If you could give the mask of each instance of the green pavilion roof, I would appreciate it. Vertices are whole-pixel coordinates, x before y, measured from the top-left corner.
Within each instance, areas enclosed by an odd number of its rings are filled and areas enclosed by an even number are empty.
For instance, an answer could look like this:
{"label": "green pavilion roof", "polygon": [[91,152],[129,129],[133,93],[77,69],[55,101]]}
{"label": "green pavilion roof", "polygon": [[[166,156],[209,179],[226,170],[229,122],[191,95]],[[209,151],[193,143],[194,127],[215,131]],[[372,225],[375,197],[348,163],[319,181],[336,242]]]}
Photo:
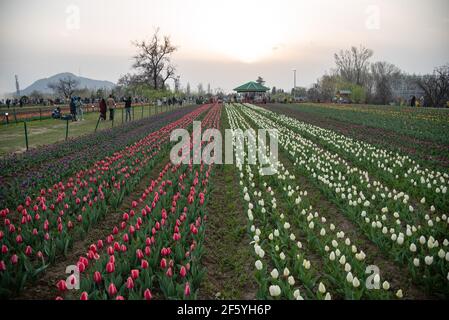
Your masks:
{"label": "green pavilion roof", "polygon": [[241,92],[265,92],[270,90],[269,88],[262,85],[256,82],[251,81],[238,87],[234,89],[234,91]]}

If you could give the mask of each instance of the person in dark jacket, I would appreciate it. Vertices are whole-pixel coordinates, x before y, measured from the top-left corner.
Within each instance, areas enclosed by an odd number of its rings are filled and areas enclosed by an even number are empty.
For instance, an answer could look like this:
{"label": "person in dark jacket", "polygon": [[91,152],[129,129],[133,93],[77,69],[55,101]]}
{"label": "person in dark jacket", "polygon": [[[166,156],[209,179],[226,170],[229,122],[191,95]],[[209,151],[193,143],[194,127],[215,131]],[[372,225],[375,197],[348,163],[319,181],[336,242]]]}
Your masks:
{"label": "person in dark jacket", "polygon": [[126,116],[126,120],[125,120],[126,122],[131,121],[132,117],[131,119],[131,110],[132,98],[130,97],[128,97],[125,102],[125,108]]}
{"label": "person in dark jacket", "polygon": [[410,107],[411,105],[411,107],[415,107],[416,105],[416,98],[414,95],[411,99]]}
{"label": "person in dark jacket", "polygon": [[106,102],[104,98],[102,98],[99,103],[100,114],[100,118],[103,120],[106,120],[107,108]]}
{"label": "person in dark jacket", "polygon": [[70,112],[72,116],[72,121],[77,121],[76,114],[76,102],[75,97],[72,97],[70,103]]}

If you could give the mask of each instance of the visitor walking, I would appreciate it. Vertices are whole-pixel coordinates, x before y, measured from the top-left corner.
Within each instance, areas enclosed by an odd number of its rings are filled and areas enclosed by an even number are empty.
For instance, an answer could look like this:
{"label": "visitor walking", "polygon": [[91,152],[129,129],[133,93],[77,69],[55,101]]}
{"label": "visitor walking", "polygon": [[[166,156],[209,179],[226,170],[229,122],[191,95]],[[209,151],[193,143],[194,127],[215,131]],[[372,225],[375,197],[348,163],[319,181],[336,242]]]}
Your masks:
{"label": "visitor walking", "polygon": [[101,98],[100,102],[99,103],[100,115],[100,119],[105,120],[106,120],[107,107],[106,102],[104,98]]}
{"label": "visitor walking", "polygon": [[110,120],[112,121],[114,120],[114,116],[116,105],[115,101],[112,96],[111,94],[107,100],[107,108],[109,109],[110,113]]}
{"label": "visitor walking", "polygon": [[414,96],[412,96],[410,104],[411,107],[415,107],[416,105],[416,97]]}
{"label": "visitor walking", "polygon": [[126,119],[125,121],[127,121],[125,122],[131,121],[131,110],[132,98],[130,97],[129,96],[125,102]]}
{"label": "visitor walking", "polygon": [[77,120],[80,121],[84,121],[83,108],[83,104],[80,97],[77,97],[76,102],[76,108]]}
{"label": "visitor walking", "polygon": [[77,119],[76,108],[75,97],[72,97],[70,101],[70,112],[72,116],[72,121],[76,121]]}

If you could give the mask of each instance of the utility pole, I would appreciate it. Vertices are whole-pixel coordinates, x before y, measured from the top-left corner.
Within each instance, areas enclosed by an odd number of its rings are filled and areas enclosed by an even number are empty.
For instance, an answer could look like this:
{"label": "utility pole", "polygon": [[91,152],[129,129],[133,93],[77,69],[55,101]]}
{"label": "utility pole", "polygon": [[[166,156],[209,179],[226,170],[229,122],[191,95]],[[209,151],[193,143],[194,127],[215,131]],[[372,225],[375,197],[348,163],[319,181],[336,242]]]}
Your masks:
{"label": "utility pole", "polygon": [[295,98],[296,96],[296,71],[298,70],[294,69],[293,70],[294,75],[294,79],[293,94]]}
{"label": "utility pole", "polygon": [[19,99],[20,97],[20,88],[19,84],[18,75],[15,75],[15,80],[16,90],[16,94]]}

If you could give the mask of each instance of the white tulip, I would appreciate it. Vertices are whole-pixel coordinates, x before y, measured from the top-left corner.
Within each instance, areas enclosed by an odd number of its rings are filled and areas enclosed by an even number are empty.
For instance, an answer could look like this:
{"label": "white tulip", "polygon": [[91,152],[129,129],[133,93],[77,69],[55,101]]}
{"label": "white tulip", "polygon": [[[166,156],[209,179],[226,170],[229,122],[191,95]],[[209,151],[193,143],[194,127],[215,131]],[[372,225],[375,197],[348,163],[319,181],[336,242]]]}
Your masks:
{"label": "white tulip", "polygon": [[352,282],[353,286],[356,288],[358,288],[360,286],[360,282],[357,277],[354,277],[353,281]]}
{"label": "white tulip", "polygon": [[346,279],[348,283],[352,283],[354,279],[354,278],[351,272],[348,272],[347,277],[346,275]]}
{"label": "white tulip", "polygon": [[320,281],[319,286],[318,288],[320,293],[324,294],[326,291],[326,289],[323,283],[321,282]]}
{"label": "white tulip", "polygon": [[331,296],[329,292],[327,292],[325,296],[325,300],[331,300]]}
{"label": "white tulip", "polygon": [[396,293],[396,297],[400,299],[403,298],[403,293],[401,289],[399,289]]}
{"label": "white tulip", "polygon": [[257,270],[261,270],[263,269],[263,265],[261,261],[259,260],[258,259],[255,263],[255,266]]}
{"label": "white tulip", "polygon": [[269,287],[269,291],[271,296],[274,297],[280,296],[281,292],[281,290],[279,286],[277,285],[273,285]]}
{"label": "white tulip", "polygon": [[289,285],[293,286],[295,284],[295,280],[294,280],[293,276],[289,276],[288,279],[288,281]]}
{"label": "white tulip", "polygon": [[390,289],[390,285],[388,281],[384,281],[382,285],[382,286],[384,290],[388,290]]}
{"label": "white tulip", "polygon": [[431,256],[426,256],[425,259],[425,263],[430,266],[431,265],[433,264],[433,257]]}
{"label": "white tulip", "polygon": [[417,248],[415,244],[413,242],[410,246],[410,251],[412,252],[416,252],[417,250]]}
{"label": "white tulip", "polygon": [[277,269],[273,269],[271,273],[270,273],[273,279],[277,279],[279,275],[279,273]]}
{"label": "white tulip", "polygon": [[419,267],[420,266],[420,262],[419,258],[414,258],[413,263],[415,267]]}

